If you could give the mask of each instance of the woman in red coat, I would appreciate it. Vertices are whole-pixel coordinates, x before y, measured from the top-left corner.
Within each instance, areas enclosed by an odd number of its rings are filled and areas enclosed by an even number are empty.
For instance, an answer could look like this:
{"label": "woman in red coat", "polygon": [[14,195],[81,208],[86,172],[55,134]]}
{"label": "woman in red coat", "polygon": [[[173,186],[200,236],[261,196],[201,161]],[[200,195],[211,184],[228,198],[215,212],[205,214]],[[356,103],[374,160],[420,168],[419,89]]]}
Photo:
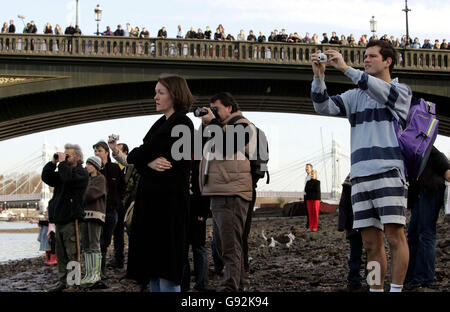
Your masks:
{"label": "woman in red coat", "polygon": [[320,182],[317,178],[317,170],[311,170],[311,178],[306,184],[305,189],[307,201],[306,202],[309,215],[309,231],[318,231],[318,222],[320,203],[321,195]]}

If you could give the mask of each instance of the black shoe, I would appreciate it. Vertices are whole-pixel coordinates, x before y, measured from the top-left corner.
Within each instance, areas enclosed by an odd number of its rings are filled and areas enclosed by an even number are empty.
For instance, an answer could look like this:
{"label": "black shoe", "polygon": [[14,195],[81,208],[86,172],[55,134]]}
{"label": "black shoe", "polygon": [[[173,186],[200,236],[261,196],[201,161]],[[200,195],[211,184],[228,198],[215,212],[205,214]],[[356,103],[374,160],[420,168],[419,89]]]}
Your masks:
{"label": "black shoe", "polygon": [[108,285],[103,281],[101,280],[89,286],[89,289],[93,290],[98,289],[107,289],[108,287]]}
{"label": "black shoe", "polygon": [[123,261],[119,261],[115,259],[112,260],[112,261],[108,263],[108,267],[115,269],[121,269],[125,266],[124,265]]}
{"label": "black shoe", "polygon": [[346,285],[348,286],[335,290],[338,292],[364,292],[368,291],[368,289],[360,284],[354,283],[350,283]]}
{"label": "black shoe", "polygon": [[58,284],[48,290],[48,292],[61,292],[68,287],[67,286],[65,283],[63,283],[59,282]]}

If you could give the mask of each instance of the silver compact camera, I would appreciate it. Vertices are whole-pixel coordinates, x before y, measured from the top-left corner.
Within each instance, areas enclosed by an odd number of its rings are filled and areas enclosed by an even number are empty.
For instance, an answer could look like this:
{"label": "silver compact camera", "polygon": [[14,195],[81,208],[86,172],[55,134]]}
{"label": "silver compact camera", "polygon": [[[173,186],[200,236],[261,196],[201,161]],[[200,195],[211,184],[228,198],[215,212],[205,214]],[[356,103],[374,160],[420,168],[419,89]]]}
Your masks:
{"label": "silver compact camera", "polygon": [[327,55],[322,52],[317,55],[318,59],[318,62],[321,63],[325,63],[329,60],[328,59]]}
{"label": "silver compact camera", "polygon": [[118,141],[119,139],[119,135],[113,134],[111,134],[110,137],[111,141]]}

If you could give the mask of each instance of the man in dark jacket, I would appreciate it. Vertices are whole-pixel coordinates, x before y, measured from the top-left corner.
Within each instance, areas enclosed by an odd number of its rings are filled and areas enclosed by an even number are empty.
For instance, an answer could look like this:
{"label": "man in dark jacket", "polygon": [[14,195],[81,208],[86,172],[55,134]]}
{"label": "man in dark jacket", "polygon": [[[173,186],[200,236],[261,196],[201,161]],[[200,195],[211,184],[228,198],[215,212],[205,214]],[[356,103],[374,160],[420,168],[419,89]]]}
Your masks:
{"label": "man in dark jacket", "polygon": [[167,38],[167,34],[166,27],[162,27],[158,32],[157,37],[160,38],[166,39]]}
{"label": "man in dark jacket", "polygon": [[187,32],[185,38],[186,39],[196,39],[197,37],[197,32],[196,34],[195,30],[193,25],[190,30],[190,31]]}
{"label": "man in dark jacket", "polygon": [[49,202],[49,222],[56,224],[56,253],[58,261],[58,274],[59,282],[57,286],[51,289],[51,291],[61,291],[67,287],[67,273],[66,266],[71,261],[77,261],[77,252],[79,249],[76,236],[79,231],[76,227],[79,223],[75,220],[82,220],[84,212],[82,206],[83,196],[87,186],[89,178],[88,173],[82,166],[83,160],[83,155],[81,149],[78,145],[66,144],[64,153],[56,153],[51,161],[44,166],[41,177],[43,182],[54,188],[53,198]]}
{"label": "man in dark jacket", "polygon": [[16,29],[15,24],[14,26],[14,21],[12,20],[10,20],[10,23],[8,29],[8,33],[15,33]]}
{"label": "man in dark jacket", "polygon": [[73,23],[71,23],[65,30],[65,35],[74,35],[75,33],[75,26],[74,28]]}
{"label": "man in dark jacket", "polygon": [[107,143],[103,141],[100,141],[93,146],[95,156],[102,158],[102,167],[99,171],[106,177],[107,185],[107,201],[105,221],[101,237],[101,245],[102,259],[105,259],[102,263],[102,279],[105,279],[105,268],[107,249],[111,243],[113,232],[114,232],[118,217],[118,211],[126,186],[124,176],[118,164],[111,162],[109,147]]}
{"label": "man in dark jacket", "polygon": [[114,36],[123,36],[125,35],[121,25],[118,25],[117,28],[114,33]]}
{"label": "man in dark jacket", "polygon": [[37,28],[34,21],[32,21],[30,22],[30,26],[27,30],[28,33],[36,34],[37,32]]}
{"label": "man in dark jacket", "polygon": [[417,181],[410,181],[410,186],[408,190],[408,206],[411,210],[411,217],[408,229],[409,261],[408,269],[405,281],[408,287],[425,287],[433,285],[435,274],[436,252],[436,224],[443,201],[445,185],[444,181],[450,181],[450,166],[447,157],[433,146],[428,162],[422,174]]}
{"label": "man in dark jacket", "polygon": [[332,32],[332,36],[329,41],[330,44],[339,44],[339,38],[336,34],[336,32]]}

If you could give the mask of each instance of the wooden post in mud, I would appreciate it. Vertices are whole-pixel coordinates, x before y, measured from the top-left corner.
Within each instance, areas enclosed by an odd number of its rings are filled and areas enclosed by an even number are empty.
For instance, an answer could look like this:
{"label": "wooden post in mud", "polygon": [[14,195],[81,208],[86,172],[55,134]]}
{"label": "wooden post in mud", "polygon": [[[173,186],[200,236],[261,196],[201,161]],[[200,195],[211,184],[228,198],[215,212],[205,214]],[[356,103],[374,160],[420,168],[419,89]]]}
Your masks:
{"label": "wooden post in mud", "polygon": [[77,249],[77,260],[81,265],[81,258],[80,247],[80,243],[79,226],[78,219],[76,219],[75,222],[75,229]]}

